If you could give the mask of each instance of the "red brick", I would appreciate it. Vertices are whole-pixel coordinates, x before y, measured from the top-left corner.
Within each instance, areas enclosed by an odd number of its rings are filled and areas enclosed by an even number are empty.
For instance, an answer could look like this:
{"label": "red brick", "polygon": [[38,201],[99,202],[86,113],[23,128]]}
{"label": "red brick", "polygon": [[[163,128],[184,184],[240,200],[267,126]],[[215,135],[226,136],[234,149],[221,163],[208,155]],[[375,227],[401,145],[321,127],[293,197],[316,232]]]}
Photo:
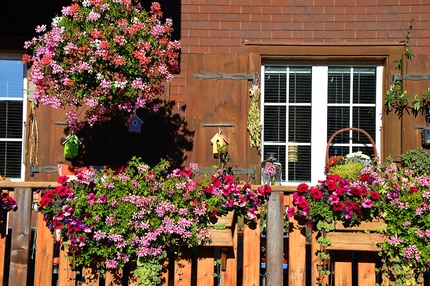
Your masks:
{"label": "red brick", "polygon": [[210,14],[215,13],[222,13],[222,6],[220,5],[203,5],[201,6],[200,7],[200,13],[206,13]]}
{"label": "red brick", "polygon": [[377,15],[373,14],[374,15],[356,15],[355,19],[356,19],[357,22],[376,22],[377,20]]}
{"label": "red brick", "polygon": [[224,37],[227,38],[231,37],[230,33],[232,32],[228,30],[210,30],[209,29],[208,34],[209,37],[224,38]]}
{"label": "red brick", "polygon": [[345,30],[345,23],[339,22],[328,22],[324,23],[324,30],[328,31],[332,31],[341,30],[341,31]]}
{"label": "red brick", "polygon": [[199,29],[209,29],[207,30],[216,29],[220,29],[221,27],[221,22],[217,21],[218,22],[211,22],[207,21],[209,22],[198,22],[199,26]]}
{"label": "red brick", "polygon": [[221,46],[222,40],[224,39],[220,38],[216,38],[215,37],[211,38],[201,38],[200,41],[200,45],[203,46]]}
{"label": "red brick", "polygon": [[336,0],[336,6],[342,7],[343,6],[356,6],[356,1],[359,3],[360,3],[360,0],[353,1],[354,0]]}
{"label": "red brick", "polygon": [[313,18],[312,15],[308,14],[299,14],[295,15],[292,15],[292,21],[297,22],[311,22]]}
{"label": "red brick", "polygon": [[209,53],[217,54],[230,53],[230,48],[228,47],[209,47]]}
{"label": "red brick", "polygon": [[252,6],[269,6],[267,5],[276,6],[280,6],[279,4],[277,5],[273,5],[272,1],[264,0],[252,0]]}
{"label": "red brick", "polygon": [[[334,31],[315,31],[317,32],[312,32],[311,38],[318,39],[329,39],[334,38]],[[304,38],[306,38],[305,36]]]}
{"label": "red brick", "polygon": [[261,13],[262,9],[262,7],[252,6],[243,6],[241,7],[242,13],[247,14],[256,14]]}
{"label": "red brick", "polygon": [[376,31],[383,30],[383,31],[387,30],[388,26],[386,22],[378,22],[374,21],[376,22],[367,22],[366,24],[367,28],[365,29],[370,30],[378,30]]}
{"label": "red brick", "polygon": [[356,31],[355,36],[355,38],[360,39],[365,39],[376,38],[377,32],[375,31]]}
{"label": "red brick", "polygon": [[188,20],[191,21],[208,21],[209,19],[209,15],[207,14],[191,13],[189,14],[188,15]]}
{"label": "red brick", "polygon": [[192,29],[194,30],[188,30],[188,34],[187,37],[191,38],[208,37],[210,36],[210,30]]}
{"label": "red brick", "polygon": [[240,30],[261,30],[262,23],[258,22],[244,22],[246,23],[242,23]]}
{"label": "red brick", "polygon": [[[265,14],[282,14],[282,9],[281,9],[278,7],[269,7],[263,6],[262,9],[262,13]],[[266,0],[266,2],[270,2],[267,0]]]}
{"label": "red brick", "polygon": [[197,54],[204,53],[208,53],[209,51],[209,47],[197,46],[189,46],[188,49],[188,53],[192,54],[193,53],[199,53]]}
{"label": "red brick", "polygon": [[250,21],[251,19],[251,15],[247,14],[241,14],[233,13],[231,14],[210,14],[209,16],[211,21],[231,21],[235,22]]}
{"label": "red brick", "polygon": [[291,37],[290,35],[291,40],[299,40],[305,38],[312,38],[313,36],[313,31],[291,31]]}
{"label": "red brick", "polygon": [[366,6],[355,6],[353,7],[345,7],[345,14],[365,14],[367,9],[366,10]]}
{"label": "red brick", "polygon": [[324,9],[324,13],[327,14],[345,14],[346,8],[347,7],[341,7],[335,6],[333,7],[325,7]]}
{"label": "red brick", "polygon": [[342,14],[340,15],[334,15],[334,20],[337,22],[341,22],[339,23],[351,21],[356,21],[356,15],[346,14]]}
{"label": "red brick", "polygon": [[365,22],[345,22],[344,25],[344,29],[347,31],[355,31],[353,30],[360,31],[367,30],[367,23]]}
{"label": "red brick", "polygon": [[226,6],[221,6],[221,9],[222,13],[242,13],[242,6],[236,6],[224,5]]}
{"label": "red brick", "polygon": [[[250,31],[250,35],[252,38],[253,39],[268,39],[272,38],[272,34],[277,32],[275,31],[274,33],[273,31],[269,33],[270,32],[264,31]],[[279,32],[281,31],[276,31]]]}
{"label": "red brick", "polygon": [[200,9],[199,6],[195,5],[182,5],[181,8],[181,12],[182,14],[189,13],[198,13]]}
{"label": "red brick", "polygon": [[401,0],[378,0],[378,4],[382,6],[385,5],[399,5],[400,1]]}
{"label": "red brick", "polygon": [[[299,6],[309,7],[314,5],[314,0],[294,0],[296,1],[292,1],[291,6],[296,6],[301,7]],[[319,1],[321,0],[316,0]]]}
{"label": "red brick", "polygon": [[[250,14],[251,20],[249,21],[254,22],[265,22],[274,21],[272,16],[276,16],[274,15],[260,14],[252,14],[251,16]],[[280,16],[285,18],[287,16],[285,15],[275,15],[278,16],[278,17]],[[276,20],[275,22],[277,22]]]}
{"label": "red brick", "polygon": [[271,36],[272,39],[289,39],[293,38],[293,32],[291,31],[272,31]]}
{"label": "red brick", "polygon": [[184,32],[185,31],[189,29],[199,29],[199,22],[186,21],[182,21],[181,24],[181,28]]}
{"label": "red brick", "polygon": [[282,25],[282,29],[284,30],[291,31],[303,30],[305,25],[301,22],[284,22]]}
{"label": "red brick", "polygon": [[244,46],[239,46],[241,47],[231,47],[229,53],[234,54],[243,54],[244,52]]}
{"label": "red brick", "polygon": [[320,22],[330,22],[334,21],[334,19],[335,15],[321,14],[315,14],[317,15],[313,15],[313,21]]}
{"label": "red brick", "polygon": [[200,38],[196,37],[196,38],[185,37],[187,38],[182,38],[180,42],[181,46],[182,47],[187,46],[191,46],[200,45]]}
{"label": "red brick", "polygon": [[304,25],[303,30],[308,31],[318,31],[325,30],[324,25],[325,24],[314,22],[305,22]]}
{"label": "red brick", "polygon": [[291,15],[287,15],[283,14],[285,15],[271,15],[271,17],[272,21],[277,22],[293,22],[293,16]]}

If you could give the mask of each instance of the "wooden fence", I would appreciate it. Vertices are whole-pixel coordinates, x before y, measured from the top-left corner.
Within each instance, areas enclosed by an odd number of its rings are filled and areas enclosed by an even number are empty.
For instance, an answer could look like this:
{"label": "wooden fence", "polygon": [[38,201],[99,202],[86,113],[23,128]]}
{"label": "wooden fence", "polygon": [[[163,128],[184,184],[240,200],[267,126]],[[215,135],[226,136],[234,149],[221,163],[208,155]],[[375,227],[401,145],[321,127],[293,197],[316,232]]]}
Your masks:
{"label": "wooden fence", "polygon": [[[333,285],[374,285],[380,281],[375,271],[378,261],[376,243],[378,239],[373,236],[362,237],[345,231],[334,234],[330,262],[325,264],[328,269],[334,270],[334,274],[321,278],[316,270],[321,263],[315,253],[320,250],[316,240],[318,233],[311,233],[299,220],[291,219],[288,225],[290,232],[284,232],[283,214],[292,197],[291,192],[284,187],[274,187],[273,192],[268,204],[267,227],[262,235],[260,224],[251,225],[235,220],[231,228],[231,240],[216,242],[217,246],[207,246],[183,250],[180,258],[170,256],[166,271],[163,276],[165,286],[203,286],[214,285],[229,286],[238,285],[251,286],[261,285],[265,286],[290,285],[316,285],[319,278]],[[0,245],[0,280],[3,285],[67,286],[84,285],[138,285],[126,269],[121,273],[109,273],[103,279],[95,275],[90,268],[75,269],[68,262],[63,248],[56,253],[54,245],[54,238],[45,225],[42,214],[34,211],[32,207],[38,198],[35,192],[41,186],[55,186],[57,183],[43,182],[0,182],[0,189],[7,191],[18,201],[18,210],[9,214],[8,224],[1,224]],[[54,264],[54,256],[58,256],[58,264]]]}

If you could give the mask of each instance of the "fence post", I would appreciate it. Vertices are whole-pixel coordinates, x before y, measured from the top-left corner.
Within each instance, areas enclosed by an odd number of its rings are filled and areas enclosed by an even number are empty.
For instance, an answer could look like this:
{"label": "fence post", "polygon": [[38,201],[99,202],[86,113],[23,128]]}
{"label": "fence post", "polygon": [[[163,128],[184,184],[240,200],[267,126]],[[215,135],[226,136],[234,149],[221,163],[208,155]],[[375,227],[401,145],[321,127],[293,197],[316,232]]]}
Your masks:
{"label": "fence post", "polygon": [[268,203],[267,220],[266,247],[266,252],[267,270],[268,274],[266,280],[266,285],[283,285],[283,223],[284,217],[282,209],[283,201],[283,192],[275,191],[271,193]]}
{"label": "fence post", "polygon": [[32,192],[30,188],[14,188],[14,197],[19,206],[17,211],[13,214],[12,233],[10,268],[9,285],[13,286],[15,285],[20,286],[27,285],[27,281],[29,258],[29,251],[31,232],[30,218],[31,214]]}

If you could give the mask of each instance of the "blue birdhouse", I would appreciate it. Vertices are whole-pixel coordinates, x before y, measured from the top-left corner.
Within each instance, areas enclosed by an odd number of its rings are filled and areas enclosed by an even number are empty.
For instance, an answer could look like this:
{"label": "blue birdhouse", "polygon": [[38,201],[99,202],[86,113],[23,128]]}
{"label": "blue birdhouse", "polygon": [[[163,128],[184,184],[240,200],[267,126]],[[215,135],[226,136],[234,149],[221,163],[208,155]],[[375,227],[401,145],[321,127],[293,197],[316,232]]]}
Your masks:
{"label": "blue birdhouse", "polygon": [[131,133],[136,134],[141,133],[141,130],[143,122],[137,115],[134,115],[133,120],[132,118],[131,122],[128,127],[128,132]]}

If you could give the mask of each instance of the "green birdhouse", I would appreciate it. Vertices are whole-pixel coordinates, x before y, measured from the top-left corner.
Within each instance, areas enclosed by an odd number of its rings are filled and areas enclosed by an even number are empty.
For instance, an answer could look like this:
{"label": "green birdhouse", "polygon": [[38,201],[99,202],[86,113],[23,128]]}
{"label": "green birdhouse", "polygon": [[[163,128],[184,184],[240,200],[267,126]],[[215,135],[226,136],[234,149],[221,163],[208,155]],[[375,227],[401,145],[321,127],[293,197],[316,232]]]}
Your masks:
{"label": "green birdhouse", "polygon": [[64,157],[67,159],[72,159],[76,158],[79,152],[79,145],[82,144],[78,137],[77,136],[73,134],[74,135],[69,135],[66,139],[62,144],[64,147]]}

